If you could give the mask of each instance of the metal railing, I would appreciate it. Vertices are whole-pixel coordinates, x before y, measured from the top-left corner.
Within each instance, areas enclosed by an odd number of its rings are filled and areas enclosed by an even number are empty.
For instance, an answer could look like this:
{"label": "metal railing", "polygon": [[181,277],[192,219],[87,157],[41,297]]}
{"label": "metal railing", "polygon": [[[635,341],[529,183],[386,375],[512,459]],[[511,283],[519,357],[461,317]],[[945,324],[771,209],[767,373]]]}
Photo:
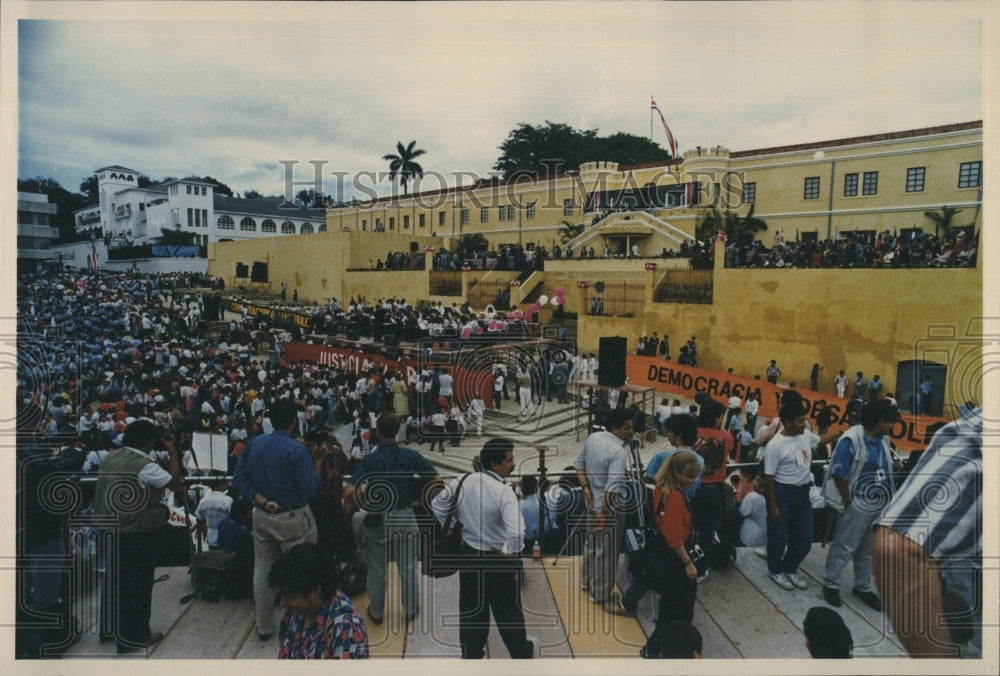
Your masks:
{"label": "metal railing", "polygon": [[713,303],[713,270],[676,270],[670,269],[665,272],[663,277],[654,292],[654,302],[709,304]]}
{"label": "metal railing", "polygon": [[587,289],[585,313],[593,315],[604,315],[622,317],[644,317],[645,310],[646,285],[640,282],[613,281],[609,282],[591,284]]}

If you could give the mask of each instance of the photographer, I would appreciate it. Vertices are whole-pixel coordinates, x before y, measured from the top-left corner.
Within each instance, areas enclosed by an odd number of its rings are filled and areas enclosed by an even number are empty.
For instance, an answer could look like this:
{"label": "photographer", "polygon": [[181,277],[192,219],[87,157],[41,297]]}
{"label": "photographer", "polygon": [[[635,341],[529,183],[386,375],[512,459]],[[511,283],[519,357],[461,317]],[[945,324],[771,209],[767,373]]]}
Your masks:
{"label": "photographer", "polygon": [[[167,523],[170,511],[163,503],[163,487],[178,490],[181,486],[178,454],[169,438],[165,438],[153,422],[147,419],[138,419],[129,424],[124,433],[121,448],[109,454],[100,465],[95,497],[95,517],[116,520],[111,528],[114,545],[108,558],[106,581],[115,580],[112,616],[102,618],[102,630],[112,625],[118,654],[132,652],[138,648],[151,646],[163,638],[163,633],[150,631],[151,600],[156,559],[158,529]],[[120,507],[123,495],[131,490],[131,494],[146,497],[143,504]],[[165,449],[168,454],[168,466],[165,470],[152,459],[153,449]],[[111,637],[102,633],[102,639]]]}

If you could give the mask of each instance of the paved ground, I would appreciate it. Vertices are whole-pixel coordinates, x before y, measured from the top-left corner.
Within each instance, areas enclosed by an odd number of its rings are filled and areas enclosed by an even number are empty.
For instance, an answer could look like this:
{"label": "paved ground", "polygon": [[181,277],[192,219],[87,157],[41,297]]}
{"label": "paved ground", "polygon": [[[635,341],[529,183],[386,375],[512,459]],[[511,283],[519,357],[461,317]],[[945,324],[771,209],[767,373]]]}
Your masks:
{"label": "paved ground", "polygon": [[[790,592],[779,588],[767,577],[765,561],[749,550],[740,550],[736,565],[724,571],[714,571],[699,588],[694,623],[704,637],[706,658],[808,658],[800,626],[807,611],[812,605],[823,605],[820,582],[826,550],[815,544],[803,567],[811,586],[806,590]],[[252,600],[208,602],[180,600],[194,590],[185,567],[157,570],[168,577],[154,586],[152,630],[166,632],[166,638],[146,654],[114,656],[114,643],[99,643],[96,634],[96,615],[92,596],[82,599],[78,616],[84,624],[85,636],[66,653],[66,658],[159,659],[274,659],[276,652],[275,640],[260,642],[255,632]],[[638,660],[638,651],[653,626],[651,596],[643,600],[637,618],[610,616],[589,602],[579,587],[578,557],[546,557],[539,561],[525,560],[526,580],[522,594],[530,635],[534,638],[539,658],[614,658]],[[550,473],[571,464],[581,444],[575,437],[573,404],[558,406],[547,403],[536,418],[519,421],[513,400],[499,412],[489,411],[481,440],[474,435],[428,458],[446,475],[467,471],[483,440],[497,433],[517,440],[518,473],[537,473],[539,456],[535,444],[547,445],[546,464]],[[372,655],[377,658],[458,658],[457,577],[434,580],[422,577],[420,619],[407,632],[400,609],[394,571],[390,570],[388,620],[379,627],[369,627]],[[841,613],[852,632],[858,657],[896,657],[905,655],[882,614],[870,610],[845,593]],[[662,439],[645,441],[640,453],[644,460],[669,445]],[[494,629],[489,643],[489,657],[506,657],[507,653]],[[364,593],[353,600],[363,610],[369,601]],[[843,588],[851,589],[851,570],[846,571]],[[627,585],[624,571],[619,572],[619,587]],[[345,443],[346,429],[336,431]]]}

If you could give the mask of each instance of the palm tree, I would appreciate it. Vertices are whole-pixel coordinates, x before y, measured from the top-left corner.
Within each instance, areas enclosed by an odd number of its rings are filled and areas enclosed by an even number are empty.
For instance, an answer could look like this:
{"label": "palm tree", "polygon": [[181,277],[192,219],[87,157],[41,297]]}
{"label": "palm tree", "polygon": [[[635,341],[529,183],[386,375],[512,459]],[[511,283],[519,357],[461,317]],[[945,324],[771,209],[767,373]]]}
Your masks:
{"label": "palm tree", "polygon": [[561,243],[567,243],[581,234],[585,228],[585,224],[572,224],[564,220],[561,222],[560,237]]}
{"label": "palm tree", "polygon": [[963,210],[946,205],[941,208],[940,212],[928,211],[924,212],[924,215],[935,224],[935,235],[937,236],[939,228],[942,235],[945,240],[951,238],[955,226],[951,225],[955,216]]}
{"label": "palm tree", "polygon": [[746,216],[740,216],[737,212],[727,209],[722,213],[713,205],[708,208],[704,219],[697,230],[699,239],[709,239],[720,231],[725,232],[728,240],[740,244],[747,235],[753,236],[758,232],[767,230],[766,222],[754,216],[755,205],[751,205]]}
{"label": "palm tree", "polygon": [[408,181],[422,176],[424,172],[421,166],[413,160],[426,152],[422,149],[414,149],[415,139],[408,146],[404,147],[401,142],[397,142],[397,148],[398,154],[386,154],[381,158],[390,162],[388,180],[394,180],[398,174],[406,195]]}

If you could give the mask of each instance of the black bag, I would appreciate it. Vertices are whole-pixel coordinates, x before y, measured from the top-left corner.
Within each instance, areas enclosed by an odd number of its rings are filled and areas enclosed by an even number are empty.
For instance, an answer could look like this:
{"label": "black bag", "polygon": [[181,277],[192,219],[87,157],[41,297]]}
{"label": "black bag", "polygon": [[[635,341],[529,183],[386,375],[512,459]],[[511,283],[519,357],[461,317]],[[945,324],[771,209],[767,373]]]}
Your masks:
{"label": "black bag", "polygon": [[460,564],[463,526],[457,517],[457,504],[462,484],[469,475],[467,474],[460,479],[443,524],[435,517],[431,518],[430,542],[422,542],[421,553],[421,567],[423,574],[431,577],[440,578],[451,576],[458,571]]}
{"label": "black bag", "polygon": [[661,510],[666,498],[664,493],[654,513],[647,516],[642,531],[643,546],[632,551],[628,556],[628,568],[635,578],[647,588],[658,593],[663,593],[666,589],[671,558],[676,558],[675,554],[670,548],[660,532],[655,522],[655,513]]}
{"label": "black bag", "polygon": [[[667,494],[663,493],[652,517],[648,518],[644,526],[643,536],[645,541],[644,547],[628,555],[628,568],[634,577],[652,591],[661,594],[667,591],[671,579],[677,576],[671,573],[676,569],[684,570],[680,560],[661,534],[655,522],[655,514],[662,510]],[[685,548],[692,562],[697,563],[704,555],[693,533],[685,543]]]}
{"label": "black bag", "polygon": [[220,600],[228,585],[227,576],[231,563],[236,555],[232,552],[221,550],[211,550],[197,553],[191,558],[191,576],[197,597],[207,602],[216,602]]}
{"label": "black bag", "polygon": [[157,532],[157,544],[156,567],[170,567],[189,566],[194,552],[194,546],[190,531],[186,526],[162,525]]}

